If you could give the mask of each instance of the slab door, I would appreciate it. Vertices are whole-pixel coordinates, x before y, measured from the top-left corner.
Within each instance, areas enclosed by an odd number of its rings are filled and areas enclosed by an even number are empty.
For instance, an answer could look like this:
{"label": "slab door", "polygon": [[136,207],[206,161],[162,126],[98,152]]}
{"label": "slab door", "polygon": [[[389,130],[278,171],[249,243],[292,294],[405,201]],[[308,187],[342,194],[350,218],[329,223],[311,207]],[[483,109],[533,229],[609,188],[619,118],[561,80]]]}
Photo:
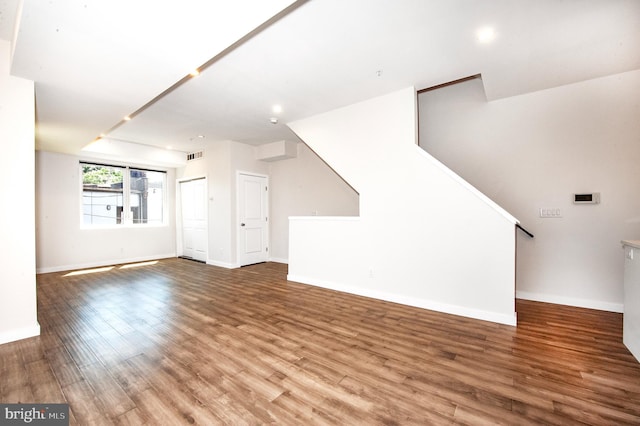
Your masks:
{"label": "slab door", "polygon": [[207,219],[206,210],[207,190],[206,179],[203,178],[195,180],[180,182],[182,223],[183,247],[182,256],[201,261],[206,262],[207,258]]}
{"label": "slab door", "polygon": [[268,177],[238,173],[238,180],[238,258],[240,266],[263,262],[267,261],[268,257]]}

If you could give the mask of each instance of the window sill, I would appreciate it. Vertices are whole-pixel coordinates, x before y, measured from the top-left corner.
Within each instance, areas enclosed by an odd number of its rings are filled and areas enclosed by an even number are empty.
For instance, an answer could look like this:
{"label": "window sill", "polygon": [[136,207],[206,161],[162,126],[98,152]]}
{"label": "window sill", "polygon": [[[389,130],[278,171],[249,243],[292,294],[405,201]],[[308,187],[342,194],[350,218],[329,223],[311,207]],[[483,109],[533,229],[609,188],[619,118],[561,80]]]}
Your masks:
{"label": "window sill", "polygon": [[90,225],[82,224],[80,226],[80,230],[104,230],[127,229],[137,229],[160,228],[167,228],[170,226],[167,224],[127,224],[105,225]]}

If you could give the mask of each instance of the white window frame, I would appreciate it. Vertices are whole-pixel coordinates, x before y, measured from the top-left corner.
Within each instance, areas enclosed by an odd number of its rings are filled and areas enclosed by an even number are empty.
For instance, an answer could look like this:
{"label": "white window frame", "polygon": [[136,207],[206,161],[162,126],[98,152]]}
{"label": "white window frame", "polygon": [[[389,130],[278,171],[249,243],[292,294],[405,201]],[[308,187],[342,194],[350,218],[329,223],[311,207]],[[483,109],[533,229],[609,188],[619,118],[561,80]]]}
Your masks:
{"label": "white window frame", "polygon": [[[164,227],[168,226],[168,215],[169,209],[167,204],[168,200],[168,170],[154,169],[132,165],[116,163],[105,163],[87,160],[80,160],[78,165],[79,175],[79,186],[80,196],[79,207],[80,223],[81,229],[128,228],[155,227]],[[122,222],[114,224],[88,224],[84,222],[84,202],[83,165],[88,165],[108,167],[123,169],[123,180],[122,184],[123,188],[122,194],[123,200]],[[162,200],[162,223],[134,223],[131,208],[131,170],[136,170],[162,173],[164,176]]]}

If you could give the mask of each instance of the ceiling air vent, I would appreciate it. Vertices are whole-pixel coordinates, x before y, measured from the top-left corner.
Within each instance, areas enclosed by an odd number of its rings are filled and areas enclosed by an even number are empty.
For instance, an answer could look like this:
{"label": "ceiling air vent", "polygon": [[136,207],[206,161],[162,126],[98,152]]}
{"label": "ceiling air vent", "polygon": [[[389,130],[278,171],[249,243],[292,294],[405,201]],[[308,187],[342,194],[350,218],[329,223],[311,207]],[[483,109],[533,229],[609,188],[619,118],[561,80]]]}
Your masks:
{"label": "ceiling air vent", "polygon": [[198,151],[196,152],[188,153],[187,156],[187,161],[192,161],[200,159],[204,157],[204,152],[202,151]]}

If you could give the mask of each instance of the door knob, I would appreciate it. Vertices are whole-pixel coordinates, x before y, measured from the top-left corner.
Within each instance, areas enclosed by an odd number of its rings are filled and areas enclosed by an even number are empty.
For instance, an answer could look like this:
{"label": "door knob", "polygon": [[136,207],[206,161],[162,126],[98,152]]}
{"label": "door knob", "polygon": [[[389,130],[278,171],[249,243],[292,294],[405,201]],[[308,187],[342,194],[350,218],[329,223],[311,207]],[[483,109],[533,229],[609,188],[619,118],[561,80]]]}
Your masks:
{"label": "door knob", "polygon": [[240,226],[244,227],[245,225],[245,223],[241,223]]}

